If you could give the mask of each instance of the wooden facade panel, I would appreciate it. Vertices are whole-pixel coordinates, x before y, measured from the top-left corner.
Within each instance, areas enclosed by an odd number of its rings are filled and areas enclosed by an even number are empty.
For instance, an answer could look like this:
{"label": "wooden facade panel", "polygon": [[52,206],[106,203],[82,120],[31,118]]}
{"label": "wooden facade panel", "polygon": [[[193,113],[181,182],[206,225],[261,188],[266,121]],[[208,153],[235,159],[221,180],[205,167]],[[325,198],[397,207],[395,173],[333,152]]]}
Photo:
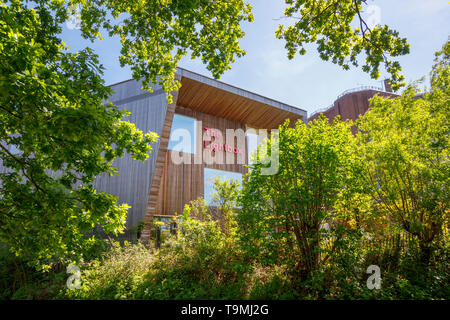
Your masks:
{"label": "wooden facade panel", "polygon": [[[219,117],[241,122],[254,127],[259,128],[271,129],[276,128],[288,118],[291,118],[291,124],[295,124],[296,120],[301,120],[306,114],[304,111],[291,107],[283,109],[283,107],[275,108],[273,105],[265,104],[260,101],[253,100],[244,96],[239,96],[229,91],[200,82],[189,78],[183,77],[181,82],[182,86],[180,90],[177,105],[204,113],[213,114]],[[267,103],[274,103],[267,99]]]}
{"label": "wooden facade panel", "polygon": [[[143,220],[147,210],[147,204],[149,193],[150,184],[155,168],[160,141],[159,140],[152,145],[152,150],[147,161],[143,162],[132,159],[128,154],[119,159],[114,162],[114,166],[119,170],[120,175],[111,177],[107,175],[101,175],[96,179],[95,184],[96,189],[115,195],[119,197],[119,203],[126,203],[131,206],[127,215],[127,227],[136,226],[139,222]],[[124,119],[133,123],[144,132],[150,131],[155,132],[160,136],[163,128],[164,117],[167,109],[167,101],[164,93],[156,95],[150,95],[140,96],[139,99],[117,106],[121,109],[126,109],[131,112],[130,116]],[[119,90],[116,86],[116,90],[121,94],[115,98],[127,98],[127,90],[134,92],[142,92],[138,83],[134,81],[129,81],[120,84],[126,88]]]}
{"label": "wooden facade panel", "polygon": [[[244,174],[248,171],[244,164],[239,164],[237,155],[233,154],[232,159],[232,163],[215,163],[207,164],[203,162],[199,164],[194,164],[194,155],[188,154],[181,154],[190,160],[185,163],[177,164],[172,160],[173,152],[179,157],[179,152],[168,150],[166,154],[163,173],[159,188],[158,201],[154,215],[170,215],[181,214],[185,205],[191,201],[204,196],[204,169],[209,168],[228,171],[237,172]],[[240,129],[245,132],[246,127],[243,123],[229,120],[219,117],[197,111],[177,106],[174,113],[196,118],[198,122],[201,121],[201,126],[197,132],[203,133],[205,127],[221,130],[224,144],[226,141],[226,129]],[[242,151],[244,158],[244,163],[247,163],[246,141],[244,138],[244,147]],[[203,153],[203,144],[197,144],[196,149],[197,153]],[[218,153],[227,154],[222,151],[216,151]]]}

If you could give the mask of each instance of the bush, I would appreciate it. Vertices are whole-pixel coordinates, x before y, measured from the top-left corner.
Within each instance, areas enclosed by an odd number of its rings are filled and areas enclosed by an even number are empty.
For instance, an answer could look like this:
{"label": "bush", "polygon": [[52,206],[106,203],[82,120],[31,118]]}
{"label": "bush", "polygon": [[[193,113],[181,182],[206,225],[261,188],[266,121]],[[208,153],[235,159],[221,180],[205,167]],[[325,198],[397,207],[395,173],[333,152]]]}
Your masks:
{"label": "bush", "polygon": [[39,271],[29,265],[26,260],[17,257],[11,253],[7,245],[0,244],[0,300],[13,299],[19,299],[23,300],[28,299],[50,299],[56,297],[64,287],[66,278],[64,265],[60,263],[52,265],[50,270],[44,271]]}
{"label": "bush", "polygon": [[250,299],[265,300],[289,300],[298,299],[299,295],[298,293],[293,285],[292,279],[284,266],[255,266],[251,275],[250,286],[248,290],[249,291],[248,296]]}
{"label": "bush", "polygon": [[82,270],[81,283],[81,289],[66,289],[65,297],[73,299],[129,299],[134,297],[134,292],[141,283],[144,275],[152,266],[155,258],[151,251],[139,243],[135,244],[124,242],[123,246],[115,242],[112,247],[110,252],[105,255],[102,260],[94,260],[84,265],[81,265]]}
{"label": "bush", "polygon": [[[105,256],[102,261],[94,260],[82,266],[82,284],[80,290],[66,290],[66,297],[78,299],[232,299],[243,298],[245,294],[246,264],[242,261],[240,251],[236,244],[236,233],[231,230],[227,233],[222,232],[218,221],[213,221],[208,214],[203,216],[203,221],[195,219],[190,216],[192,207],[186,206],[179,222],[177,237],[172,237],[155,253],[141,244],[114,245],[110,253]],[[191,204],[195,212],[202,211],[203,201],[196,201]]]}

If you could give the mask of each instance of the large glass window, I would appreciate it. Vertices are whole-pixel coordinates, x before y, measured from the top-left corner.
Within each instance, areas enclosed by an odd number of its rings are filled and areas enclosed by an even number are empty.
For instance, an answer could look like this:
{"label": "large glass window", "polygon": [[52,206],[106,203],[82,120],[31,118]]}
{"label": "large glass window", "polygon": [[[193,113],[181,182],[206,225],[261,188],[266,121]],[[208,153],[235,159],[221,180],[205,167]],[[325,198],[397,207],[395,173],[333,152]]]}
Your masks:
{"label": "large glass window", "polygon": [[213,194],[215,193],[214,184],[214,179],[220,176],[221,180],[225,180],[229,181],[232,179],[238,180],[240,184],[240,189],[242,185],[242,173],[221,170],[206,168],[204,170],[204,198],[207,204],[211,206],[216,205],[213,200]]}
{"label": "large glass window", "polygon": [[254,129],[249,127],[248,126],[246,135],[247,141],[247,150],[248,164],[251,165],[253,164],[252,156],[253,156],[259,144],[259,136],[257,133],[256,129]]}
{"label": "large glass window", "polygon": [[169,150],[179,151],[187,153],[195,153],[196,148],[195,144],[196,132],[196,120],[197,119],[177,114],[175,114],[173,119],[169,141],[168,146]]}

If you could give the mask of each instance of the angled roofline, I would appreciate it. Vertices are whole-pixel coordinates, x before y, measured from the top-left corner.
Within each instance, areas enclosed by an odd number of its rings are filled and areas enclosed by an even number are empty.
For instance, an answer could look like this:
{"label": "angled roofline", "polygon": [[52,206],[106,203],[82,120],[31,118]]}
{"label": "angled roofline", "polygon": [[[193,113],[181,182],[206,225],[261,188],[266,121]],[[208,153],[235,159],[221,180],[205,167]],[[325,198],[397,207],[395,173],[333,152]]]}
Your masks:
{"label": "angled roofline", "polygon": [[[196,73],[180,67],[177,67],[176,74],[181,77],[185,77],[225,91],[243,97],[280,109],[302,116],[305,120],[307,117],[307,111],[303,109],[260,95],[227,83]],[[108,85],[110,87],[118,85],[127,82],[136,80],[134,78],[122,81]]]}
{"label": "angled roofline", "polygon": [[240,96],[274,107],[297,114],[302,116],[306,116],[307,111],[305,110],[264,96],[226,83],[188,70],[177,66],[177,72],[181,77],[185,77],[214,87],[234,94]]}

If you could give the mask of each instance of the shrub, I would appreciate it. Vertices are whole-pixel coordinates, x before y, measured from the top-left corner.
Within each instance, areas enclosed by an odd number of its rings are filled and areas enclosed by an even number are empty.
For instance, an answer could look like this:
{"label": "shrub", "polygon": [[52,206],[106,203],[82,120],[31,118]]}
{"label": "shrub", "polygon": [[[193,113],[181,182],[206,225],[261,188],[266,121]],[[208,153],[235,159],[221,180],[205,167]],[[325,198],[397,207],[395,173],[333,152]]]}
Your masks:
{"label": "shrub", "polygon": [[7,245],[0,244],[0,300],[11,299],[50,299],[56,297],[63,288],[65,283],[66,275],[63,263],[53,264],[49,270],[43,272],[29,265],[28,261],[18,257],[11,253]]}
{"label": "shrub", "polygon": [[[94,260],[82,266],[82,282],[80,290],[66,290],[65,297],[79,299],[236,299],[245,297],[247,266],[241,258],[241,254],[236,242],[236,233],[230,230],[225,234],[221,229],[218,221],[213,221],[205,209],[204,201],[198,200],[185,207],[183,214],[180,218],[176,237],[169,238],[157,252],[153,252],[141,244],[131,244],[125,243],[123,247],[116,243],[110,252],[101,260]],[[202,220],[194,219],[190,212],[203,213]],[[229,222],[229,226],[236,225]]]}
{"label": "shrub", "polygon": [[[227,233],[222,232],[218,221],[212,220],[209,214],[204,212],[202,201],[198,200],[185,208],[179,223],[178,236],[169,240],[166,244],[156,255],[156,259],[151,271],[146,274],[145,281],[137,293],[137,298],[156,299],[234,299],[243,297],[244,291],[245,265],[240,259],[240,253],[236,243],[235,233],[231,232]],[[202,213],[202,220],[193,219],[190,215],[193,207],[196,213]]]}
{"label": "shrub", "polygon": [[94,260],[82,266],[81,289],[66,289],[65,297],[73,299],[126,299],[133,298],[135,290],[140,284],[145,273],[151,268],[155,258],[151,251],[139,243],[135,244],[124,242],[123,247],[115,241],[110,251],[101,259]]}

